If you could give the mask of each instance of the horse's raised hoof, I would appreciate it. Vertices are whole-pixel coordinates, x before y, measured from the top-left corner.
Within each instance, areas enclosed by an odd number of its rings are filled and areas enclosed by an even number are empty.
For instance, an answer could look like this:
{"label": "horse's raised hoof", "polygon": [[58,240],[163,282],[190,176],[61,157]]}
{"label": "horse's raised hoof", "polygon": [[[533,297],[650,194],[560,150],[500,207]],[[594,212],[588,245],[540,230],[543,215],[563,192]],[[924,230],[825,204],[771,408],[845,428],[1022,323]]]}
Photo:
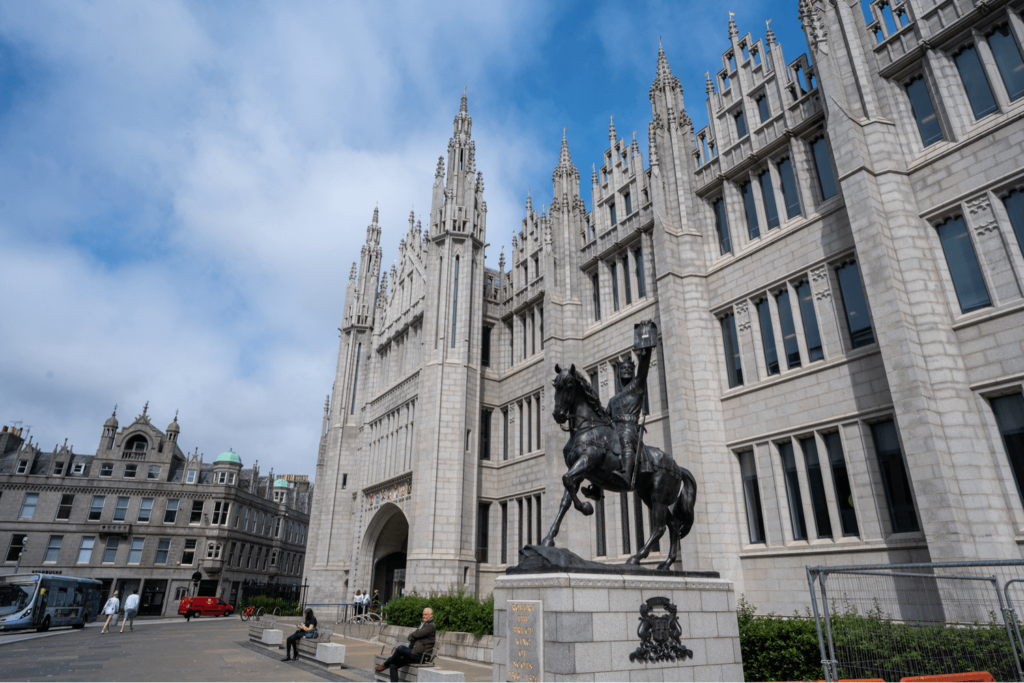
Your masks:
{"label": "horse's raised hoof", "polygon": [[670,570],[673,563],[669,561],[667,561],[662,563],[657,566],[657,570],[661,571]]}
{"label": "horse's raised hoof", "polygon": [[579,512],[586,516],[592,515],[594,513],[594,509],[593,505],[589,502],[582,502],[580,506],[577,508]]}
{"label": "horse's raised hoof", "polygon": [[547,536],[541,541],[540,545],[550,547],[555,547],[554,539],[551,536]]}
{"label": "horse's raised hoof", "polygon": [[602,499],[601,493],[601,489],[596,486],[591,485],[589,486],[583,486],[580,490],[585,497],[596,501]]}
{"label": "horse's raised hoof", "polygon": [[631,556],[626,562],[625,564],[630,565],[639,565],[640,563],[640,558],[636,556]]}

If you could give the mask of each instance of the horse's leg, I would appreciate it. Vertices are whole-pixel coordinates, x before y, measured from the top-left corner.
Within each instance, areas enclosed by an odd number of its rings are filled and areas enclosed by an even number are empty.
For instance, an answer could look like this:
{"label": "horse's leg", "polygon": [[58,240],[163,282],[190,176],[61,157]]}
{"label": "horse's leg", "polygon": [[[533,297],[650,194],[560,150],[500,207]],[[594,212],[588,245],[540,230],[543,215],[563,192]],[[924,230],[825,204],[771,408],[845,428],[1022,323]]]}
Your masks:
{"label": "horse's leg", "polygon": [[589,502],[580,501],[577,495],[577,491],[591,469],[591,460],[588,454],[582,454],[562,477],[563,485],[570,496],[574,507],[584,515],[591,515],[594,511],[593,505]]}
{"label": "horse's leg", "polygon": [[542,546],[555,547],[554,539],[558,534],[562,520],[569,508],[572,502],[572,497],[567,489],[563,494],[560,504],[559,510],[550,528],[548,533],[541,542]]}
{"label": "horse's leg", "polygon": [[670,570],[679,556],[680,537],[679,536],[679,524],[671,508],[668,510],[668,518],[667,525],[670,537],[670,544],[669,553],[665,561],[658,566],[658,570]]}
{"label": "horse's leg", "polygon": [[653,500],[650,509],[651,527],[652,525],[651,533],[645,545],[640,549],[636,555],[632,556],[627,560],[627,564],[639,564],[641,560],[646,558],[652,550],[654,545],[663,535],[666,529],[666,519],[668,515],[668,505]]}

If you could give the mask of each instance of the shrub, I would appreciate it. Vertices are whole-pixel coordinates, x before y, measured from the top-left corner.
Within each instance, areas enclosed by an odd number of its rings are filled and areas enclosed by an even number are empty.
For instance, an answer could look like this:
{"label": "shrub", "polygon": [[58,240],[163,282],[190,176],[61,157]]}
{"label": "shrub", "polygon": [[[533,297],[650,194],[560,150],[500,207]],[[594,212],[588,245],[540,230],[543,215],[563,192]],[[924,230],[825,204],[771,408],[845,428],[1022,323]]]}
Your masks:
{"label": "shrub", "polygon": [[481,601],[475,594],[468,594],[460,589],[450,589],[444,593],[432,593],[427,597],[412,593],[389,601],[384,609],[388,623],[401,626],[414,627],[420,625],[423,609],[430,606],[434,611],[435,623],[439,632],[455,631],[472,633],[476,637],[493,634],[494,604],[492,595]]}
{"label": "shrub", "polygon": [[302,614],[302,611],[297,603],[286,601],[282,599],[263,596],[252,596],[244,600],[241,609],[244,609],[250,605],[253,605],[258,608],[262,607],[267,615],[271,615],[275,608],[280,608],[279,616],[298,616]]}
{"label": "shrub", "polygon": [[738,602],[737,609],[744,676],[746,681],[811,680],[822,680],[823,674],[819,645],[814,620],[798,616],[787,618],[772,614],[759,616],[754,614],[756,608],[748,603],[741,596]]}

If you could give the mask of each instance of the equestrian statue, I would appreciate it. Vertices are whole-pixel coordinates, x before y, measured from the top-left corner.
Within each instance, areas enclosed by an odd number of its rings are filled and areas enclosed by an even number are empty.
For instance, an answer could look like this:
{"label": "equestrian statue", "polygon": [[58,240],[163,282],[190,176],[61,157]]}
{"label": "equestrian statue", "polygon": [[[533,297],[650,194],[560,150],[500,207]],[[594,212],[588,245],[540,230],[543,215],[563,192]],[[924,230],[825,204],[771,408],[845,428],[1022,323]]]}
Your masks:
{"label": "equestrian statue", "polygon": [[[627,560],[627,564],[635,565],[647,557],[667,529],[670,536],[670,549],[665,561],[658,565],[658,570],[669,570],[679,555],[679,541],[689,533],[693,523],[697,486],[692,474],[661,449],[643,444],[643,409],[645,402],[647,376],[657,341],[657,329],[652,320],[644,320],[635,326],[633,349],[639,360],[638,370],[631,359],[618,363],[616,369],[621,388],[604,408],[589,380],[571,365],[568,369],[555,365],[556,377],[553,381],[555,392],[553,418],[570,436],[562,452],[568,469],[562,478],[564,492],[557,516],[541,545],[553,546],[563,518],[571,504],[584,515],[592,515],[595,507],[589,502],[579,500],[578,492],[595,501],[601,500],[605,491],[617,492],[634,491],[650,510],[651,534],[642,548]],[[585,479],[591,485],[580,488]]]}

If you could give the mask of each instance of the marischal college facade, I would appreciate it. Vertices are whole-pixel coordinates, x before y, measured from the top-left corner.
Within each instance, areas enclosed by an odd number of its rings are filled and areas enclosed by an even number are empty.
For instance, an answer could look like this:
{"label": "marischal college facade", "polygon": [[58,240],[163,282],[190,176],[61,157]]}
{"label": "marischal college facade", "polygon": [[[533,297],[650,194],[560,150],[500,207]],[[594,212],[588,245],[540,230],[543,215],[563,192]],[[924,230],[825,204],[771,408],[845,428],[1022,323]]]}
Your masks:
{"label": "marischal college facade", "polygon": [[[552,420],[554,364],[573,364],[590,377],[605,405],[616,389],[614,362],[630,357],[635,323],[653,317],[661,335],[649,378],[646,443],[663,447],[694,474],[699,486],[695,526],[682,543],[682,570],[719,570],[760,611],[787,611],[809,604],[804,566],[1020,558],[1024,534],[1024,66],[1024,3],[1019,0],[875,0],[869,25],[857,0],[796,0],[809,52],[788,63],[770,30],[758,39],[729,22],[725,51],[706,83],[709,126],[695,131],[664,51],[657,58],[647,155],[611,127],[607,150],[585,196],[565,138],[553,174],[553,201],[545,214],[528,205],[508,262],[485,268],[486,206],[465,97],[434,179],[432,208],[424,226],[410,215],[397,264],[381,276],[377,212],[347,288],[336,378],[320,444],[307,573],[311,602],[346,602],[355,590],[426,592],[456,586],[487,593],[524,545],[540,541],[561,500],[565,435]],[[556,542],[585,557],[620,564],[641,545],[650,522],[631,494],[610,494],[589,518],[571,510]]]}

